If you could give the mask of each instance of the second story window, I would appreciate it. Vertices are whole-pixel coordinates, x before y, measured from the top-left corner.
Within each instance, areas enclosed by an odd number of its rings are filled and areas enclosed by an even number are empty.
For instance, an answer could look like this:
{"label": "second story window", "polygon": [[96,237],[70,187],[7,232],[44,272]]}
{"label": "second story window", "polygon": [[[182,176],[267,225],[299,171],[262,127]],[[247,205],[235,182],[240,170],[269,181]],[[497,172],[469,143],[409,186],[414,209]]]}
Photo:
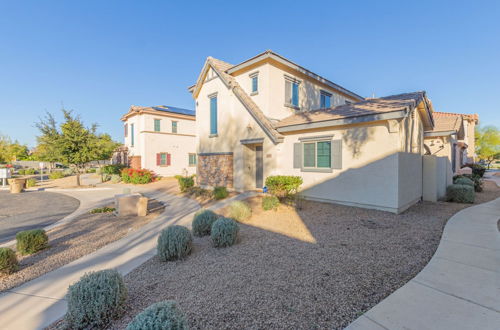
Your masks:
{"label": "second story window", "polygon": [[333,95],[324,91],[321,91],[320,100],[320,108],[330,108],[331,104],[331,96]]}
{"label": "second story window", "polygon": [[124,137],[126,138],[128,135],[128,124],[125,124],[124,127]]}
{"label": "second story window", "polygon": [[131,141],[131,145],[133,148],[134,144],[134,124],[130,124],[130,129]]}
{"label": "second story window", "polygon": [[288,106],[299,107],[299,83],[300,82],[287,79],[285,81],[285,104]]}
{"label": "second story window", "polygon": [[214,96],[210,97],[210,133],[211,135],[215,135],[218,133],[217,122],[217,96]]}
{"label": "second story window", "polygon": [[251,94],[257,94],[258,92],[258,73],[254,73],[250,75],[251,83]]}
{"label": "second story window", "polygon": [[177,121],[172,121],[172,133],[177,133],[178,123]]}
{"label": "second story window", "polygon": [[155,132],[159,132],[160,130],[161,120],[159,119],[154,119],[154,130]]}

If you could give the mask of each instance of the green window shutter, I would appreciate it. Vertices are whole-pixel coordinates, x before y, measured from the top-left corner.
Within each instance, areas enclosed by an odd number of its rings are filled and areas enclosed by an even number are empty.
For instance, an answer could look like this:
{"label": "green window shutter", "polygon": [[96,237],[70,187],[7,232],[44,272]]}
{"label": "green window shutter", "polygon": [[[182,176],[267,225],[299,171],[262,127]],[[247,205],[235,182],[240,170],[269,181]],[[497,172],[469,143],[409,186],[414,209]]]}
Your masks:
{"label": "green window shutter", "polygon": [[160,165],[166,165],[166,153],[162,153],[160,154],[161,156]]}
{"label": "green window shutter", "polygon": [[304,150],[303,148],[304,154],[304,167],[315,167],[316,165],[316,143],[305,143],[303,144]]}
{"label": "green window shutter", "polygon": [[331,166],[331,152],[332,150],[330,141],[323,141],[321,142],[317,142],[317,167],[320,168],[330,168]]}
{"label": "green window shutter", "polygon": [[154,130],[155,132],[159,132],[160,130],[160,120],[158,119],[154,119]]}
{"label": "green window shutter", "polygon": [[172,121],[172,133],[177,133],[178,122],[176,121]]}
{"label": "green window shutter", "polygon": [[213,97],[211,98],[210,99],[210,134],[217,134],[217,97]]}
{"label": "green window shutter", "polygon": [[332,143],[332,168],[335,169],[342,169],[342,141],[343,140],[339,139],[337,140],[333,140]]}
{"label": "green window shutter", "polygon": [[293,168],[301,168],[302,166],[302,144],[300,143],[294,143],[294,153],[293,164]]}
{"label": "green window shutter", "polygon": [[131,145],[133,148],[134,144],[134,124],[131,124],[130,127],[131,141]]}

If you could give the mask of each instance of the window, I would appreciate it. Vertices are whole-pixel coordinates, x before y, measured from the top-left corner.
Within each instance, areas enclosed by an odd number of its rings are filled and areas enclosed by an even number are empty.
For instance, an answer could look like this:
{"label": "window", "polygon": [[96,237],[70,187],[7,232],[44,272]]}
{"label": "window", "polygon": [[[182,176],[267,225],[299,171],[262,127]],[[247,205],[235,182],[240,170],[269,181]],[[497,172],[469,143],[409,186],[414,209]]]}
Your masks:
{"label": "window", "polygon": [[215,135],[218,133],[217,126],[217,98],[218,97],[214,96],[210,98],[210,133],[211,135]]}
{"label": "window", "polygon": [[172,121],[172,133],[177,133],[178,123],[177,121]]}
{"label": "window", "polygon": [[332,94],[322,91],[321,90],[320,101],[320,108],[330,108],[331,104],[331,98]]}
{"label": "window", "polygon": [[251,75],[250,74],[251,82],[251,93],[254,94],[258,93],[258,75],[259,74],[255,73]]}
{"label": "window", "polygon": [[157,166],[167,166],[171,165],[171,154],[167,153],[157,153],[156,156],[156,162]]}
{"label": "window", "polygon": [[352,102],[348,100],[345,100],[345,104],[347,105],[352,104]]}
{"label": "window", "polygon": [[285,104],[289,106],[298,107],[299,105],[299,83],[296,81],[292,81],[287,79],[285,82]]}
{"label": "window", "polygon": [[196,166],[196,154],[193,153],[189,153],[189,166]]}
{"label": "window", "polygon": [[125,124],[124,127],[124,137],[126,138],[128,135],[128,124]]}
{"label": "window", "polygon": [[160,130],[160,123],[161,123],[160,119],[154,119],[154,130],[155,132],[159,132]]}
{"label": "window", "polygon": [[134,124],[130,124],[130,128],[131,140],[131,145],[133,148],[134,144]]}
{"label": "window", "polygon": [[316,142],[311,142],[303,143],[303,164],[304,168],[331,168],[331,141],[318,141]]}

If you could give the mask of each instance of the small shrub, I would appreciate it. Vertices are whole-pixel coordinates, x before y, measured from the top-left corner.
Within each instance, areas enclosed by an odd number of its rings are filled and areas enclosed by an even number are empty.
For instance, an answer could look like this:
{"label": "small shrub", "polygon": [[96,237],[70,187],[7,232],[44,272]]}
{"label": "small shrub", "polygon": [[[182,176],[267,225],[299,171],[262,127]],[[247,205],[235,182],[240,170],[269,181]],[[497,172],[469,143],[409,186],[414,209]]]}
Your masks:
{"label": "small shrub", "polygon": [[26,169],[22,169],[18,170],[18,174],[21,175],[32,175],[37,174],[37,171],[33,168],[28,168]]}
{"label": "small shrub", "polygon": [[280,198],[289,197],[287,196],[295,194],[299,191],[300,186],[303,182],[302,178],[298,176],[286,176],[279,175],[275,176],[270,176],[266,178],[265,184],[268,189],[269,193]]}
{"label": "small shrub", "polygon": [[179,188],[181,192],[185,192],[190,188],[194,186],[194,175],[190,176],[186,176],[176,175],[175,178],[177,179],[179,186]]}
{"label": "small shrub", "polygon": [[97,169],[95,168],[88,168],[86,171],[86,173],[96,173],[97,171]]}
{"label": "small shrub", "polygon": [[107,165],[102,167],[99,173],[112,175],[113,174],[120,175],[123,169],[127,167],[126,166],[121,164],[117,164],[113,165]]}
{"label": "small shrub", "polygon": [[53,180],[58,179],[65,177],[64,173],[60,171],[56,171],[49,174],[49,179]]}
{"label": "small shrub", "polygon": [[24,169],[19,169],[18,172],[19,175],[25,175],[25,171],[27,170]]}
{"label": "small shrub", "polygon": [[239,228],[238,224],[232,219],[228,218],[221,217],[213,223],[211,230],[211,239],[214,247],[225,247],[232,246],[236,241]]}
{"label": "small shrub", "polygon": [[280,203],[278,198],[275,196],[264,196],[262,200],[262,208],[265,210],[269,210],[274,209],[275,211],[278,207]]}
{"label": "small shrub", "polygon": [[157,248],[158,252],[158,256],[161,261],[167,261],[181,259],[187,256],[191,252],[192,246],[192,237],[190,231],[186,227],[175,225],[167,228],[162,231],[158,239],[158,243]]}
{"label": "small shrub", "polygon": [[473,187],[469,185],[458,184],[454,184],[447,187],[447,200],[452,202],[463,203],[473,203],[475,198],[475,194],[474,189]]}
{"label": "small shrub", "polygon": [[26,187],[28,188],[33,187],[35,186],[37,182],[35,178],[30,178],[26,180]]}
{"label": "small shrub", "polygon": [[146,184],[154,181],[155,179],[155,175],[152,171],[145,169],[135,169],[127,168],[122,170],[121,175],[122,181],[126,183],[139,184]]}
{"label": "small shrub", "polygon": [[23,255],[27,255],[35,253],[48,247],[48,237],[43,229],[32,229],[34,230],[29,230],[18,232],[16,235],[16,240],[17,242],[16,247],[17,251]]}
{"label": "small shrub", "polygon": [[210,235],[212,225],[219,217],[217,214],[210,210],[201,210],[196,213],[193,220],[192,225],[193,235],[200,237]]}
{"label": "small shrub", "polygon": [[483,191],[483,183],[484,183],[482,179],[479,175],[471,174],[473,175],[465,174],[461,176],[468,178],[474,182],[474,189],[476,192],[480,192]]}
{"label": "small shrub", "polygon": [[65,168],[67,169],[63,169],[62,173],[64,177],[73,175],[75,172],[74,170],[70,168]]}
{"label": "small shrub", "polygon": [[197,197],[202,197],[211,198],[212,196],[212,192],[206,189],[200,187],[194,186],[195,187],[188,188],[186,191],[187,194]]}
{"label": "small shrub", "polygon": [[109,174],[102,174],[102,182],[107,182],[111,180],[111,175]]}
{"label": "small shrub", "polygon": [[116,210],[115,208],[107,207],[103,207],[101,208],[97,208],[90,211],[89,213],[93,214],[104,213],[110,213],[115,211]]}
{"label": "small shrub", "polygon": [[233,201],[229,206],[229,216],[234,219],[238,221],[244,221],[250,218],[252,213],[250,206],[246,203],[242,201]]}
{"label": "small shrub", "polygon": [[17,258],[15,253],[12,249],[4,247],[0,247],[0,273],[5,274],[10,274],[18,270],[19,267]]}
{"label": "small shrub", "polygon": [[122,180],[120,175],[116,174],[111,174],[109,181],[112,183],[116,184],[117,183],[121,182],[121,180]]}
{"label": "small shrub", "polygon": [[153,304],[148,307],[134,318],[131,323],[130,322],[125,330],[142,330],[146,329],[165,330],[187,330],[188,328],[185,317],[175,301],[164,301]]}
{"label": "small shrub", "polygon": [[462,176],[455,179],[453,180],[454,184],[465,185],[474,186],[474,182],[470,179],[466,177]]}
{"label": "small shrub", "polygon": [[228,196],[228,192],[226,187],[220,186],[214,188],[213,193],[214,199],[219,200],[226,198]]}
{"label": "small shrub", "polygon": [[116,270],[102,270],[102,271],[87,273],[76,283],[69,287],[67,296],[68,306],[68,310],[65,319],[67,328],[74,329],[81,329],[104,328],[113,319],[120,317],[125,310],[125,303],[127,296],[127,290],[122,277]]}

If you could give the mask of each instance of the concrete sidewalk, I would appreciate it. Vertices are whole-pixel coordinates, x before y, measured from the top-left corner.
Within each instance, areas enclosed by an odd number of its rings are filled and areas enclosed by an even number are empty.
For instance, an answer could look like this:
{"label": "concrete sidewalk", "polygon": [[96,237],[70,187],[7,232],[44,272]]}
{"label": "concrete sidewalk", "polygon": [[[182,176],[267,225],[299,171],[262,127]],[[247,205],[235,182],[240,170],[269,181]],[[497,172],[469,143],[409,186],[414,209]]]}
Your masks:
{"label": "concrete sidewalk", "polygon": [[[151,191],[145,194],[166,204],[166,209],[158,218],[131,234],[102,248],[91,254],[74,261],[62,267],[4,293],[0,294],[0,329],[41,329],[51,324],[64,316],[67,308],[65,297],[69,285],[77,281],[85,272],[114,268],[124,275],[128,273],[156,254],[156,248],[157,236],[162,229],[173,224],[185,225],[190,229],[193,213],[199,209],[199,205],[191,199]],[[232,200],[248,198],[251,194],[242,194],[215,204],[209,208],[214,209],[228,205]]]}
{"label": "concrete sidewalk", "polygon": [[500,198],[493,201],[464,209],[453,216],[445,227],[439,247],[430,262],[417,276],[349,325],[346,329],[352,330],[367,329],[406,329],[411,330],[440,329],[451,329],[455,330],[466,329],[499,329],[500,325],[500,237],[498,223],[500,216]]}

